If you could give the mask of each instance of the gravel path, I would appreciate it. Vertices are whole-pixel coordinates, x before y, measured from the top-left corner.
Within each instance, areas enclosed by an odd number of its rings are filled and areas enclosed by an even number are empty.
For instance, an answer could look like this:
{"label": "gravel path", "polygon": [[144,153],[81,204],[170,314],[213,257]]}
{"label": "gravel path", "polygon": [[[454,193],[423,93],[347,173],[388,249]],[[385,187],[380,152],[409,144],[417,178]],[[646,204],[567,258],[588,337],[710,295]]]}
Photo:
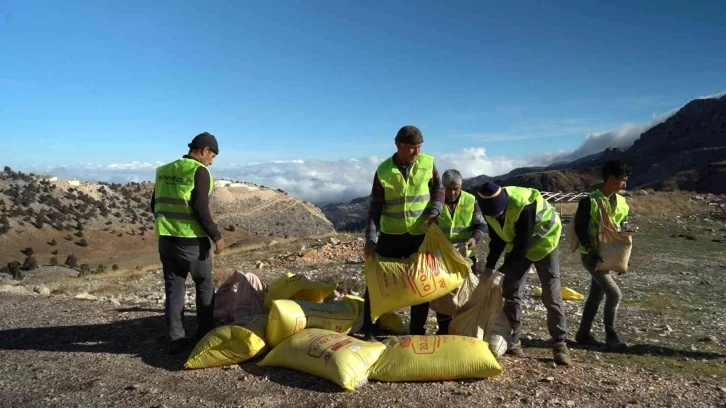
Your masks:
{"label": "gravel path", "polygon": [[354,392],[343,392],[334,384],[303,373],[273,368],[258,368],[253,362],[227,368],[186,371],[181,370],[186,355],[170,356],[164,352],[163,311],[159,309],[129,309],[108,304],[63,298],[5,294],[0,292],[0,407],[21,407],[114,406],[118,407],[237,406],[261,407],[286,406],[306,407],[335,406],[477,406],[495,404],[499,406],[644,406],[726,406],[726,389],[721,378],[679,376],[666,378],[646,369],[617,366],[602,362],[593,351],[574,350],[574,365],[567,368],[555,367],[543,343],[534,340],[525,345],[529,357],[519,360],[503,357],[504,375],[487,380],[434,383],[372,383]]}

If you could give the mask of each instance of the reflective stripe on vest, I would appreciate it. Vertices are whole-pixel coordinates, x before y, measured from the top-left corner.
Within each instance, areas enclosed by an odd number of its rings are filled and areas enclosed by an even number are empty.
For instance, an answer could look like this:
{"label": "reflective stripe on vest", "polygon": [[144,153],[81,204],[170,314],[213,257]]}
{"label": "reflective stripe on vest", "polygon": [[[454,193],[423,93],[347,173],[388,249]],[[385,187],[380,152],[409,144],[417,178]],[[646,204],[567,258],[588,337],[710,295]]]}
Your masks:
{"label": "reflective stripe on vest", "polygon": [[[588,225],[588,234],[590,238],[590,243],[593,250],[597,251],[599,246],[598,243],[598,238],[600,219],[599,202],[602,201],[605,206],[606,211],[611,218],[616,228],[620,230],[622,221],[626,218],[629,212],[629,207],[624,197],[615,193],[615,207],[611,206],[611,201],[599,190],[595,190],[590,196],[590,219]],[[578,251],[584,255],[587,251],[581,243],[578,247]]]}
{"label": "reflective stripe on vest", "polygon": [[[156,173],[155,185],[154,212],[156,232],[158,236],[169,236],[187,238],[206,237],[206,234],[194,216],[190,201],[192,192],[194,188],[194,176],[199,167],[206,167],[197,160],[183,158],[157,168]],[[210,186],[208,194],[212,194],[213,186],[213,181],[210,173]]]}
{"label": "reflective stripe on vest", "polygon": [[[476,199],[472,194],[462,191],[455,209],[453,216],[446,204],[441,214],[438,218],[438,225],[446,235],[452,244],[465,243],[472,235],[473,230],[472,221]],[[471,256],[474,250],[467,250],[467,256]]]}
{"label": "reflective stripe on vest", "polygon": [[508,198],[503,229],[496,217],[484,216],[488,224],[506,244],[505,249],[507,253],[511,252],[515,235],[514,226],[524,207],[536,202],[536,218],[529,249],[526,256],[530,261],[538,261],[544,258],[556,248],[559,243],[561,232],[561,223],[558,215],[554,209],[541,195],[538,190],[522,187],[502,187],[508,193]]}
{"label": "reflective stripe on vest", "polygon": [[430,197],[429,182],[433,176],[434,157],[424,154],[419,154],[416,160],[409,170],[408,178],[405,179],[391,157],[380,164],[377,170],[377,175],[384,191],[384,200],[380,223],[382,233],[398,235],[408,233],[414,235],[420,235],[424,233],[421,227],[426,218],[425,214],[430,204]]}

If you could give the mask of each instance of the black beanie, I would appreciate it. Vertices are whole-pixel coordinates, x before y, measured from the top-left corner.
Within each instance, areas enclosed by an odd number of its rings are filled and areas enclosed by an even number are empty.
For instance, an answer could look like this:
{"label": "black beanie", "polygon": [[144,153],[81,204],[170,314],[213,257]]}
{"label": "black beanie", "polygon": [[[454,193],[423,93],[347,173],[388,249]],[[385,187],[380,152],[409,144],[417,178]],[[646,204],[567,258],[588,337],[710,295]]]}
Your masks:
{"label": "black beanie", "polygon": [[207,132],[203,132],[194,137],[191,143],[187,144],[189,148],[197,148],[202,149],[205,147],[207,147],[218,156],[219,150],[217,141],[214,135]]}
{"label": "black beanie", "polygon": [[395,142],[399,143],[412,144],[423,144],[423,137],[421,132],[416,126],[408,125],[401,128],[398,132],[395,138]]}

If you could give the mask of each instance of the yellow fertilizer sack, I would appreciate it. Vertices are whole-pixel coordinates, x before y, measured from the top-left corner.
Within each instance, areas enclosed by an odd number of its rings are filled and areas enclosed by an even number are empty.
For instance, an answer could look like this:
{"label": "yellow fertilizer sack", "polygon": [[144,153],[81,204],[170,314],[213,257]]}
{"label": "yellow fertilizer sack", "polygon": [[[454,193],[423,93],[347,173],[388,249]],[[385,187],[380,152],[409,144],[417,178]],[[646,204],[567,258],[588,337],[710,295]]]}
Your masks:
{"label": "yellow fertilizer sack", "polygon": [[269,344],[274,347],[290,336],[306,328],[319,328],[347,334],[362,314],[364,301],[360,297],[346,296],[339,300],[329,303],[313,303],[305,301],[281,300],[274,301],[270,310],[266,332],[266,337]]}
{"label": "yellow fertilizer sack", "polygon": [[322,302],[328,296],[333,293],[335,286],[322,282],[313,281],[301,275],[298,275],[288,272],[276,280],[268,287],[268,291],[264,300],[264,306],[269,310],[272,306],[272,301],[280,299],[304,300],[314,303]]}
{"label": "yellow fertilizer sack", "polygon": [[386,350],[372,369],[370,379],[382,381],[439,381],[472,378],[488,378],[502,373],[502,368],[490,351],[487,342],[470,337],[449,335],[435,336],[417,336],[393,338],[385,341]]}
{"label": "yellow fertilizer sack", "polygon": [[372,366],[384,351],[386,347],[381,342],[367,342],[342,334],[322,329],[305,329],[291,336],[274,348],[258,365],[263,366],[272,366],[293,369],[311,374],[332,381],[347,390],[352,390],[367,383],[368,376]]}
{"label": "yellow fertilizer sack", "polygon": [[[584,300],[584,296],[576,291],[570,288],[566,287],[561,287],[561,296],[563,300],[567,300],[576,301]],[[538,297],[542,296],[542,287],[537,287],[534,291],[534,297]]]}
{"label": "yellow fertilizer sack", "polygon": [[430,309],[436,312],[449,316],[454,316],[460,308],[467,303],[475,291],[479,284],[479,278],[471,272],[464,282],[455,290],[435,300],[430,303]]}
{"label": "yellow fertilizer sack", "polygon": [[379,328],[395,335],[404,335],[409,334],[409,323],[400,315],[394,312],[390,312],[382,315],[378,320],[378,326]]}
{"label": "yellow fertilizer sack", "polygon": [[449,329],[449,334],[473,337],[487,342],[489,349],[497,358],[502,356],[506,351],[511,339],[511,327],[503,311],[502,291],[499,285],[504,275],[496,271],[486,279],[482,279],[467,303],[459,309],[450,324]]}
{"label": "yellow fertilizer sack", "polygon": [[366,259],[364,272],[370,295],[372,321],[376,322],[381,315],[399,308],[415,305],[431,301],[449,293],[461,285],[468,275],[471,267],[471,261],[460,254],[451,244],[437,225],[432,225],[427,231],[423,242],[418,252],[406,260],[383,258],[376,254]]}
{"label": "yellow fertilizer sack", "polygon": [[224,366],[240,363],[262,354],[268,349],[265,340],[265,330],[267,323],[267,315],[258,315],[243,318],[231,324],[215,328],[199,341],[188,358],[184,366],[187,369],[193,369]]}

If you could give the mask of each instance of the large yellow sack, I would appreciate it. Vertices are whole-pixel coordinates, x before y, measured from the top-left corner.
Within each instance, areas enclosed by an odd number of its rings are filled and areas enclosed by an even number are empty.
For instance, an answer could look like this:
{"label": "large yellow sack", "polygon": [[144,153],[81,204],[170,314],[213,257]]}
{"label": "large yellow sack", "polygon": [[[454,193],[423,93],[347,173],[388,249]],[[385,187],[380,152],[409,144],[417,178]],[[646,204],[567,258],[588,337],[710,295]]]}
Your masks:
{"label": "large yellow sack", "polygon": [[511,327],[503,311],[502,294],[500,284],[503,276],[500,272],[495,272],[487,278],[483,277],[469,301],[459,309],[450,324],[449,329],[449,334],[473,337],[487,342],[489,349],[497,358],[502,356],[506,351],[511,338]]}
{"label": "large yellow sack", "polygon": [[333,292],[336,286],[321,282],[313,281],[301,275],[298,275],[288,272],[276,280],[268,287],[268,291],[265,297],[264,306],[269,309],[272,307],[272,301],[280,299],[303,300],[315,303],[321,302]]}
{"label": "large yellow sack", "polygon": [[267,323],[267,315],[258,315],[244,318],[234,323],[213,329],[198,342],[188,358],[184,366],[187,369],[193,369],[224,366],[240,363],[262,354],[268,349],[265,340],[265,330]]}
{"label": "large yellow sack", "polygon": [[258,365],[263,366],[273,366],[293,369],[308,373],[332,381],[347,390],[352,390],[367,383],[368,376],[372,365],[376,362],[386,348],[381,342],[365,342],[346,335],[322,329],[305,329],[288,338],[272,350]]}
{"label": "large yellow sack", "polygon": [[281,300],[274,301],[270,310],[266,332],[267,342],[273,347],[292,335],[306,328],[319,328],[347,334],[359,318],[363,311],[364,299],[354,296],[344,296],[341,300],[329,303],[313,303],[305,301]]}
{"label": "large yellow sack", "polygon": [[435,300],[430,303],[430,309],[445,315],[452,316],[456,314],[458,310],[468,302],[479,284],[479,278],[471,272],[462,284],[455,290]]}
{"label": "large yellow sack", "polygon": [[500,374],[503,370],[489,349],[487,343],[470,337],[446,335],[440,336],[420,336],[416,335],[389,339],[384,342],[386,350],[372,369],[370,379],[382,381],[439,381],[470,378],[487,378]]}
{"label": "large yellow sack", "polygon": [[379,328],[395,335],[404,335],[409,334],[409,323],[400,315],[394,312],[390,312],[382,315],[378,320],[378,326]]}
{"label": "large yellow sack", "polygon": [[432,301],[452,291],[461,285],[469,273],[472,262],[460,254],[451,244],[438,226],[434,224],[428,230],[419,251],[407,260],[384,258],[376,254],[366,260],[364,272],[371,302],[371,316],[374,323],[384,313],[400,308]]}

